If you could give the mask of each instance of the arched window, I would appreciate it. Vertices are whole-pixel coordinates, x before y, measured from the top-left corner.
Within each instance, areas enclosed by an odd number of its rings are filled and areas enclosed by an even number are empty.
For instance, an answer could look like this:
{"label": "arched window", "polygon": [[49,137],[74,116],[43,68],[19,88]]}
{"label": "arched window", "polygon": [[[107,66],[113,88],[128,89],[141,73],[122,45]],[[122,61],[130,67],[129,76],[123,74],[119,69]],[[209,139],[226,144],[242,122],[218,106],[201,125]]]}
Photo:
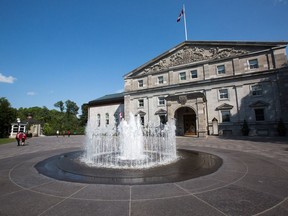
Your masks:
{"label": "arched window", "polygon": [[109,114],[107,112],[105,115],[106,122],[106,126],[109,125]]}
{"label": "arched window", "polygon": [[101,120],[99,119],[101,119],[101,115],[99,114],[97,114],[97,125],[99,128],[101,124]]}

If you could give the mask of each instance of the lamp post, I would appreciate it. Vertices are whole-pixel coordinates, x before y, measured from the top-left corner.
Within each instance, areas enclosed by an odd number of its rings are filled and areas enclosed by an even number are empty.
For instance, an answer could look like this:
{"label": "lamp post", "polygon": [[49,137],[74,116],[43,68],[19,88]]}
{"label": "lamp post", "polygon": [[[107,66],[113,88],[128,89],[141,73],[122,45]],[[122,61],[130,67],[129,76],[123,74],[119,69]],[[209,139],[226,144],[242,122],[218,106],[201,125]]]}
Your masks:
{"label": "lamp post", "polygon": [[20,118],[17,118],[18,128],[18,130],[17,130],[19,134],[20,130],[20,122],[21,122]]}

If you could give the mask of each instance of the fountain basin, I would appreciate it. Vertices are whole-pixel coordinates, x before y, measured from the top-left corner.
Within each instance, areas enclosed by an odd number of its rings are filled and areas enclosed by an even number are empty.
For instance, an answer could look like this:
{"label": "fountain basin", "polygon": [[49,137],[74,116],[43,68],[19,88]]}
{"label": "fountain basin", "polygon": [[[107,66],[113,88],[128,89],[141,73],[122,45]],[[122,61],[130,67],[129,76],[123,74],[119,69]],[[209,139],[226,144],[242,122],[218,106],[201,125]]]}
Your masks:
{"label": "fountain basin", "polygon": [[58,180],[73,182],[97,184],[131,185],[167,183],[178,182],[210,174],[218,170],[222,163],[222,159],[215,155],[203,152],[183,150],[177,150],[178,160],[166,165],[151,167],[148,169],[135,169],[94,167],[81,162],[82,151],[72,152],[54,156],[38,163],[35,166],[39,173]]}

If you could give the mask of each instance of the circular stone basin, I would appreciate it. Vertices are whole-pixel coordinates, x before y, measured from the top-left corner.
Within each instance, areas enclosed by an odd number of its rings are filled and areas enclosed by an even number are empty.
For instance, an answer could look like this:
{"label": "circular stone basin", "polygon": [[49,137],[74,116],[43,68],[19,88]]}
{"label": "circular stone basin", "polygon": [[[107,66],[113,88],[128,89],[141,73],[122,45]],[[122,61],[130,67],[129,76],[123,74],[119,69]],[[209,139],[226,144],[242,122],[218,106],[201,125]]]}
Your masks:
{"label": "circular stone basin", "polygon": [[203,152],[183,150],[178,150],[177,153],[179,159],[171,164],[160,166],[144,169],[124,169],[106,168],[89,166],[81,162],[80,159],[84,152],[81,151],[66,153],[48,158],[36,164],[35,167],[39,173],[58,180],[73,182],[97,184],[111,184],[126,185],[149,184],[169,183],[182,181],[210,174],[218,170],[218,169],[222,164],[222,159],[215,155]]}

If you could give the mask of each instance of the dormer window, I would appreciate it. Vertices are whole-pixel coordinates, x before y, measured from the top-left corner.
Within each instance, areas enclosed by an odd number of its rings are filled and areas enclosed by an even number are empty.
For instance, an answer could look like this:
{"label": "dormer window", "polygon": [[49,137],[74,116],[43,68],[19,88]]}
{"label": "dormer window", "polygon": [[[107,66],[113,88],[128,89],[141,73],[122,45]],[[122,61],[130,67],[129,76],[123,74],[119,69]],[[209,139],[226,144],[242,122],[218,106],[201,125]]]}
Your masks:
{"label": "dormer window", "polygon": [[257,59],[251,59],[253,60],[249,60],[248,63],[249,63],[249,67],[250,69],[254,69],[259,68],[258,61]]}
{"label": "dormer window", "polygon": [[144,84],[143,80],[138,80],[138,87],[143,87],[144,85]]}

